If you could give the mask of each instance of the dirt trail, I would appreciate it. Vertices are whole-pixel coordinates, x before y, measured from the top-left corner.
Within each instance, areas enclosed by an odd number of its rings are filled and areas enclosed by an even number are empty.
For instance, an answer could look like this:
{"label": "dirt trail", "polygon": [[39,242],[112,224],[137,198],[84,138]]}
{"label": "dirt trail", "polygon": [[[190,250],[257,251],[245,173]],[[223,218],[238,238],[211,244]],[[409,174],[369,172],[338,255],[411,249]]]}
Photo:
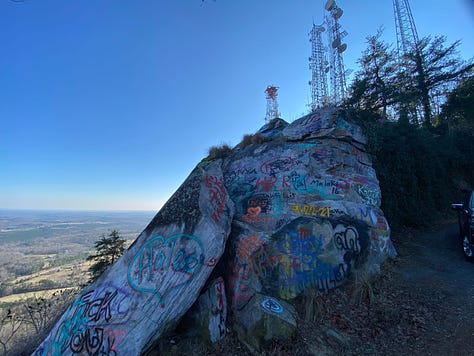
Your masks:
{"label": "dirt trail", "polygon": [[466,262],[461,251],[457,225],[451,224],[435,231],[422,234],[418,236],[401,236],[394,241],[399,253],[398,262],[398,269],[394,269],[394,276],[400,287],[410,290],[425,304],[432,308],[433,317],[426,320],[425,330],[419,336],[417,350],[423,350],[423,354],[444,355],[474,355],[474,264]]}

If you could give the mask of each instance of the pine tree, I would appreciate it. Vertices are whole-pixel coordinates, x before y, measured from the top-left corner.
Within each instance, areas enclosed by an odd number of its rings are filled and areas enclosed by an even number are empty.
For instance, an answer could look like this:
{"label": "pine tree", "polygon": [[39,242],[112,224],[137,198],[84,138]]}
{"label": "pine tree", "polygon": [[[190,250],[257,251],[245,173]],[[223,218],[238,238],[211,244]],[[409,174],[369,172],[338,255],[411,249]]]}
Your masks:
{"label": "pine tree", "polygon": [[441,118],[448,128],[449,133],[463,131],[467,134],[469,134],[474,138],[474,74],[459,83],[457,87],[448,94],[446,101],[442,108]]}
{"label": "pine tree", "polygon": [[406,90],[407,96],[403,99],[406,105],[417,106],[421,106],[423,113],[423,126],[430,128],[433,122],[433,116],[431,108],[433,92],[437,91],[446,95],[450,87],[452,88],[456,82],[473,71],[474,67],[472,60],[464,61],[460,58],[457,49],[461,41],[457,41],[446,47],[446,38],[442,36],[438,36],[434,38],[426,37],[420,40],[415,51],[406,55],[402,65],[404,69],[401,76],[401,84]]}
{"label": "pine tree", "polygon": [[367,37],[367,47],[358,62],[362,68],[356,73],[356,77],[351,87],[351,96],[347,103],[358,109],[374,111],[378,112],[385,119],[387,116],[387,111],[389,106],[393,105],[396,99],[397,86],[396,79],[397,70],[396,65],[396,56],[394,50],[388,45],[381,40],[382,31],[380,28],[376,35]]}
{"label": "pine tree", "polygon": [[124,253],[126,240],[121,238],[117,230],[113,230],[107,237],[103,234],[100,239],[95,242],[96,254],[88,256],[87,259],[89,261],[95,261],[89,268],[89,272],[91,273],[91,281],[95,281],[107,268],[109,266],[115,263],[116,260]]}

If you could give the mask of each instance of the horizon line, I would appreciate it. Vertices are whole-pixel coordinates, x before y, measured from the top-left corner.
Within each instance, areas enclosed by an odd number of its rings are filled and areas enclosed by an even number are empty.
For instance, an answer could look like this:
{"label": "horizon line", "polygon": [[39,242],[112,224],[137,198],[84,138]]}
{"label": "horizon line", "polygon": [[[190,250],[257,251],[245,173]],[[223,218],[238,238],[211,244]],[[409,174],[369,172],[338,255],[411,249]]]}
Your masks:
{"label": "horizon line", "polygon": [[156,212],[160,210],[134,209],[91,209],[69,208],[8,208],[0,207],[0,211],[55,211],[59,211],[82,212]]}

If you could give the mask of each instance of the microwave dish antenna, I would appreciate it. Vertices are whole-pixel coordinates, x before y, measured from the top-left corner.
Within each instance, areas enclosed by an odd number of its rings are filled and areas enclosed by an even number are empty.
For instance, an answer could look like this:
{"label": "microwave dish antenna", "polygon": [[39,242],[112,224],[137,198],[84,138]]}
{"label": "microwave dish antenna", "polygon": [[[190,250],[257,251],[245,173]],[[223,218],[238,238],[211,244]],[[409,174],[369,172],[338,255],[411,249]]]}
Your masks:
{"label": "microwave dish antenna", "polygon": [[325,5],[325,9],[328,11],[332,10],[333,8],[336,4],[335,5],[335,0],[328,0]]}
{"label": "microwave dish antenna", "polygon": [[344,43],[342,44],[339,46],[338,46],[337,50],[341,55],[347,48],[347,44]]}
{"label": "microwave dish antenna", "polygon": [[325,31],[325,27],[321,25],[315,25],[315,30],[322,33],[323,32]]}
{"label": "microwave dish antenna", "polygon": [[342,54],[347,48],[347,44],[342,43],[342,39],[348,34],[342,28],[339,21],[343,14],[343,10],[337,5],[335,0],[328,0],[325,4],[325,8],[327,12],[325,16],[325,21],[327,28],[327,35],[329,47],[328,51],[329,65],[324,67],[329,69],[330,91],[330,100],[336,105],[345,99],[346,93],[346,80],[345,71]]}
{"label": "microwave dish antenna", "polygon": [[337,19],[341,18],[343,14],[343,10],[341,8],[337,7],[338,8],[334,9],[333,13],[333,17],[336,19]]}

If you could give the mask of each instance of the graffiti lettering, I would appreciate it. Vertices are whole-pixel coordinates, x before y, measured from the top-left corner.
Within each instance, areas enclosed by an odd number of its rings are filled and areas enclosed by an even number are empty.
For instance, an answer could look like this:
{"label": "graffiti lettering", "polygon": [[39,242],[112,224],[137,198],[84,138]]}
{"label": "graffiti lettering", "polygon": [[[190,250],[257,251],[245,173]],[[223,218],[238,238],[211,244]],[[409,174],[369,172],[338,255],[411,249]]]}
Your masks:
{"label": "graffiti lettering", "polygon": [[[166,239],[161,236],[156,236],[144,244],[139,250],[133,258],[128,269],[128,281],[132,288],[138,291],[152,293],[162,301],[167,293],[186,284],[193,278],[194,274],[198,273],[204,263],[204,251],[200,240],[196,237],[183,234],[177,234]],[[166,284],[165,281],[171,281]]]}
{"label": "graffiti lettering", "polygon": [[256,188],[258,188],[260,187],[262,191],[267,192],[271,191],[274,188],[277,181],[277,178],[272,176],[273,177],[268,178],[266,177],[262,178],[264,179],[258,178],[256,184]]}
{"label": "graffiti lettering", "polygon": [[331,213],[331,211],[330,207],[323,207],[319,208],[314,206],[306,206],[308,205],[301,206],[297,205],[293,205],[289,208],[294,212],[301,215],[312,216],[326,217],[330,217]]}
{"label": "graffiti lettering", "polygon": [[108,345],[109,345],[108,349],[109,349],[107,353],[104,347],[100,351],[105,355],[109,355],[111,350],[112,351],[114,356],[116,354],[116,350],[115,349],[122,341],[125,338],[126,334],[125,330],[121,329],[115,330],[110,329],[105,331],[105,335],[107,336]]}
{"label": "graffiti lettering", "polygon": [[213,257],[211,258],[204,264],[208,267],[214,267],[216,265],[217,261],[217,259]]}
{"label": "graffiti lettering", "polygon": [[[128,298],[125,292],[118,288],[108,287],[104,289],[89,291],[78,298],[69,308],[63,316],[63,320],[59,325],[50,344],[43,350],[43,354],[60,354],[65,352],[68,348],[74,353],[78,353],[90,355],[108,355],[108,347],[104,345],[104,327],[113,325],[113,319],[117,317],[116,323],[123,322],[126,314],[130,306]],[[108,338],[109,345],[113,345],[112,339]],[[114,341],[116,345],[122,340]]]}
{"label": "graffiti lettering", "polygon": [[225,205],[225,201],[227,197],[227,192],[224,186],[223,179],[219,177],[213,176],[207,176],[205,182],[206,187],[209,191],[212,207],[213,212],[211,214],[211,218],[217,225],[219,222],[221,217],[224,210]]}
{"label": "graffiti lettering", "polygon": [[344,183],[336,180],[328,179],[312,179],[309,183],[310,188],[307,189],[316,191],[325,192],[326,192],[330,194],[341,194],[342,190],[350,188],[348,183]]}
{"label": "graffiti lettering", "polygon": [[295,164],[295,161],[290,157],[279,157],[279,158],[272,160],[261,165],[260,170],[263,174],[274,175],[278,173],[287,171],[291,169]]}
{"label": "graffiti lettering", "polygon": [[79,333],[73,336],[70,341],[70,348],[72,352],[77,353],[81,353],[84,349],[88,355],[95,355],[102,345],[103,339],[103,329],[99,328],[95,328],[93,329],[88,329],[83,333]]}
{"label": "graffiti lettering", "polygon": [[225,182],[226,186],[231,184],[241,176],[251,175],[253,174],[257,174],[257,172],[255,168],[235,168],[235,169],[229,172],[225,175]]}
{"label": "graffiti lettering", "polygon": [[225,321],[226,323],[227,307],[225,297],[224,281],[222,277],[220,277],[211,285],[210,294],[211,302],[213,306],[209,320],[209,324],[208,328],[210,333],[210,338],[212,342],[216,342],[224,337],[226,332]]}
{"label": "graffiti lettering", "polygon": [[338,217],[342,216],[347,215],[347,212],[343,210],[337,209],[330,209],[331,218],[332,217]]}
{"label": "graffiti lettering", "polygon": [[374,225],[377,223],[377,217],[373,210],[369,207],[366,207],[365,211],[361,208],[359,208],[360,214],[360,219],[366,221],[368,224],[373,226]]}
{"label": "graffiti lettering", "polygon": [[232,264],[231,269],[232,274],[230,277],[230,292],[231,298],[233,302],[237,306],[245,304],[251,297],[253,293],[251,286],[254,276],[254,274],[249,264],[243,264],[238,262],[234,260]]}
{"label": "graffiti lettering", "polygon": [[215,285],[215,288],[218,299],[218,309],[219,311],[223,311],[224,309],[224,282],[222,278],[221,278],[219,279],[218,279]]}
{"label": "graffiti lettering", "polygon": [[357,184],[353,185],[355,186],[357,192],[362,199],[362,200],[365,204],[375,206],[379,206],[380,202],[380,191],[376,189],[371,189],[370,187]]}
{"label": "graffiti lettering", "polygon": [[334,240],[337,247],[342,250],[348,250],[359,254],[360,250],[359,239],[357,230],[353,226],[345,227],[342,225],[338,225],[335,229]]}
{"label": "graffiti lettering", "polygon": [[303,190],[303,191],[307,189],[306,180],[306,176],[302,175],[296,172],[292,172],[290,175],[283,177],[282,182],[282,188],[286,187],[291,185],[295,190],[299,191]]}

